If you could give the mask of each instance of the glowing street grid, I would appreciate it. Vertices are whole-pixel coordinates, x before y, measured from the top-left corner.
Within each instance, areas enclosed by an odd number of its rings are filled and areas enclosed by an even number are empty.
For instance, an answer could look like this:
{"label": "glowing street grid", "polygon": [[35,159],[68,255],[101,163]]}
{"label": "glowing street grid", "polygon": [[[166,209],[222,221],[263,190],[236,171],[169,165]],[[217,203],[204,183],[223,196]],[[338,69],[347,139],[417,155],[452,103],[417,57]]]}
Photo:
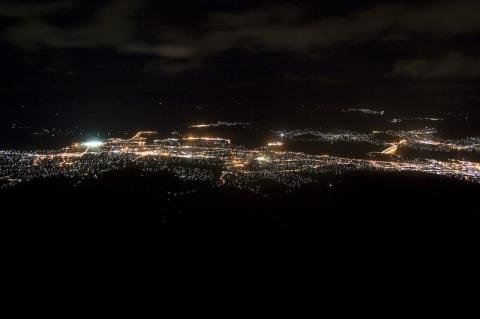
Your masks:
{"label": "glowing street grid", "polygon": [[[460,151],[480,153],[480,138],[470,138],[457,141],[435,138],[435,130],[429,129],[415,131],[376,132],[365,134],[345,131],[329,132],[311,130],[275,131],[273,140],[266,142],[264,147],[250,149],[234,144],[228,139],[219,137],[187,136],[176,138],[158,138],[156,132],[150,131],[139,132],[130,139],[113,138],[104,141],[94,140],[75,144],[60,150],[25,152],[6,150],[0,151],[0,187],[7,187],[40,178],[59,177],[73,178],[78,183],[84,180],[99,177],[102,173],[133,167],[146,172],[169,171],[181,179],[209,181],[218,186],[224,185],[261,192],[261,181],[275,182],[290,188],[314,182],[316,177],[328,173],[339,174],[350,171],[417,172],[444,176],[480,184],[480,163],[463,160],[437,160],[429,158],[406,158],[396,155],[399,147],[434,150],[443,152]],[[353,158],[324,155],[312,155],[284,150],[284,142],[303,138],[320,141],[334,141],[365,142],[380,145],[386,150],[361,158]],[[397,142],[387,142],[377,136],[387,133]]]}

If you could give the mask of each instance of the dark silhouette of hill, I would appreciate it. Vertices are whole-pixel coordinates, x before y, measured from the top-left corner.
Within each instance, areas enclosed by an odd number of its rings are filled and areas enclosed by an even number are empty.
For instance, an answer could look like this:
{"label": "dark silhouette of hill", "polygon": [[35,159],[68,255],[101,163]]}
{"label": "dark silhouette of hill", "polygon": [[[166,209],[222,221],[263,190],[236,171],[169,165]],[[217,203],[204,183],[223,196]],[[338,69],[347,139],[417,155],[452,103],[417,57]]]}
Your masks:
{"label": "dark silhouette of hill", "polygon": [[106,174],[98,179],[88,180],[76,186],[73,181],[64,178],[39,180],[2,190],[0,196],[3,207],[8,207],[3,213],[4,224],[12,226],[27,237],[39,238],[51,236],[50,230],[58,236],[94,238],[103,240],[146,239],[320,239],[331,235],[363,238],[378,235],[437,234],[454,232],[473,233],[480,223],[480,186],[473,184],[439,177],[422,175],[363,173],[357,172],[339,176],[325,175],[316,183],[291,190],[275,185],[264,185],[266,192],[261,194],[227,187],[215,187],[205,182],[182,181],[167,173],[145,173],[133,170],[126,170]]}

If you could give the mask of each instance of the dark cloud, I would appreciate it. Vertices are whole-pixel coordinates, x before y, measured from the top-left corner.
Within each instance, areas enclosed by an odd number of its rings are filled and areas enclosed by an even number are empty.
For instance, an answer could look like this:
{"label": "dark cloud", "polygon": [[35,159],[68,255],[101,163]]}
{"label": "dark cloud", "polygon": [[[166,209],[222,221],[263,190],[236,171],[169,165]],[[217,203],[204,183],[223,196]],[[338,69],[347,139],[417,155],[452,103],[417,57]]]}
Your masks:
{"label": "dark cloud", "polygon": [[[194,27],[172,22],[167,26],[151,18],[154,29],[149,32],[153,37],[147,38],[139,29],[140,17],[143,11],[148,9],[148,1],[119,0],[109,2],[88,21],[79,26],[67,28],[54,24],[44,16],[49,15],[62,15],[67,10],[73,10],[81,6],[81,2],[70,2],[58,1],[45,4],[17,5],[0,5],[0,15],[16,19],[3,33],[4,37],[18,48],[29,50],[36,50],[42,47],[57,48],[111,48],[121,53],[158,57],[162,61],[154,64],[158,67],[164,66],[168,72],[178,71],[202,65],[202,61],[234,49],[252,53],[276,52],[300,54],[308,56],[318,55],[322,50],[346,43],[366,43],[379,42],[387,40],[408,41],[410,34],[427,34],[432,38],[448,38],[454,36],[480,33],[480,20],[477,16],[480,11],[480,2],[464,0],[458,1],[445,1],[413,5],[399,3],[379,5],[342,16],[327,17],[298,9],[292,10],[288,8],[272,7],[234,13],[214,12],[203,17],[200,24]],[[407,68],[403,62],[395,66],[395,74],[400,74]],[[187,67],[180,66],[183,62]]]}
{"label": "dark cloud", "polygon": [[397,62],[394,66],[392,74],[394,76],[404,76],[416,79],[471,79],[480,78],[480,57],[469,57],[465,56],[461,53],[453,52],[441,57],[432,59],[417,59]]}
{"label": "dark cloud", "polygon": [[47,19],[41,17],[46,15],[65,14],[62,9],[74,9],[79,7],[79,2],[55,2],[44,5],[0,6],[0,16],[3,15],[18,18],[18,22],[7,29],[4,35],[10,42],[21,48],[33,50],[43,46],[55,48],[74,48],[119,47],[131,40],[135,31],[134,16],[141,5],[138,1],[119,0],[111,2],[94,14],[90,21],[79,27],[66,28],[49,23]]}
{"label": "dark cloud", "polygon": [[143,70],[150,73],[159,73],[176,74],[201,67],[200,61],[196,60],[178,60],[178,61],[156,59],[148,62],[145,66]]}
{"label": "dark cloud", "polygon": [[40,4],[28,4],[24,5],[14,4],[6,4],[0,5],[0,16],[18,18],[23,18],[36,17],[47,14],[58,13],[65,9],[73,8],[77,3],[70,1],[59,1],[57,2],[46,3]]}
{"label": "dark cloud", "polygon": [[240,13],[217,13],[210,15],[207,23],[208,29],[195,37],[184,37],[188,30],[179,30],[169,35],[171,43],[156,45],[139,45],[131,47],[138,53],[156,54],[163,57],[205,58],[232,49],[242,49],[249,52],[310,52],[343,43],[365,43],[387,39],[407,40],[406,33],[426,33],[432,36],[447,37],[462,34],[480,33],[480,19],[476,19],[476,12],[480,12],[480,1],[456,1],[454,2],[442,2],[427,6],[415,6],[399,4],[380,5],[368,10],[362,11],[349,16],[328,18],[304,19],[305,12],[289,11],[271,8]]}
{"label": "dark cloud", "polygon": [[121,50],[125,52],[135,53],[156,55],[161,56],[166,58],[177,59],[188,59],[193,58],[197,56],[199,52],[195,47],[190,45],[176,44],[163,44],[153,45],[143,44],[139,44],[131,43],[133,44],[128,44],[121,47]]}

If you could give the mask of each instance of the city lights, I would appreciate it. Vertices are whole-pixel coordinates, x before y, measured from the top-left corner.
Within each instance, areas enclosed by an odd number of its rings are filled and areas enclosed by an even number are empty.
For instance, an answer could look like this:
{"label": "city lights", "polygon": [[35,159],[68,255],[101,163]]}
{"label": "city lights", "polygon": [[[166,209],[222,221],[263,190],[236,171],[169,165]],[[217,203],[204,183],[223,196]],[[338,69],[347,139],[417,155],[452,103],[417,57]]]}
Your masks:
{"label": "city lights", "polygon": [[283,143],[281,142],[271,142],[266,145],[269,147],[278,147],[283,146]]}
{"label": "city lights", "polygon": [[[337,174],[354,170],[394,172],[416,172],[443,176],[480,183],[480,163],[463,160],[441,160],[425,158],[406,158],[397,155],[401,148],[430,149],[438,149],[444,152],[457,151],[479,153],[477,137],[459,141],[436,139],[434,130],[382,132],[392,137],[396,142],[386,142],[377,138],[379,132],[367,134],[346,131],[326,132],[314,130],[297,130],[295,131],[282,131],[275,133],[291,141],[306,139],[322,141],[343,141],[369,143],[379,146],[379,152],[386,156],[379,158],[357,158],[328,155],[315,155],[289,151],[283,142],[274,141],[267,143],[267,147],[249,149],[235,144],[229,138],[202,136],[189,136],[174,138],[158,138],[156,132],[150,131],[139,132],[129,139],[113,138],[104,141],[94,140],[75,144],[60,150],[28,152],[0,150],[0,186],[5,187],[40,178],[63,176],[77,180],[92,178],[106,172],[134,166],[148,172],[161,171],[169,171],[183,179],[208,181],[214,184],[249,189],[258,192],[258,181],[269,180],[290,187],[297,187],[314,181],[315,176],[327,173]],[[274,150],[282,145],[282,151]],[[155,139],[146,138],[155,136]]]}
{"label": "city lights", "polygon": [[97,148],[103,145],[103,142],[95,140],[93,140],[91,141],[83,142],[81,145],[85,147],[92,148]]}

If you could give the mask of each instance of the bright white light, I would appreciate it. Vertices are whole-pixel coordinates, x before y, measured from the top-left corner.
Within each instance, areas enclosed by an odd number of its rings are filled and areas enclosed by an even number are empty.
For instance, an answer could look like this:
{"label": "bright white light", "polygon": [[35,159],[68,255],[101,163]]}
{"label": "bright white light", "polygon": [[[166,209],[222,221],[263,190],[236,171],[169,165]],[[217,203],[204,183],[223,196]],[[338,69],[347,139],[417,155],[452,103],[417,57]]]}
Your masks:
{"label": "bright white light", "polygon": [[99,147],[103,145],[103,142],[99,141],[94,141],[96,140],[92,141],[83,142],[81,145],[87,147],[91,148],[95,148]]}
{"label": "bright white light", "polygon": [[256,158],[257,161],[262,162],[268,162],[269,160],[270,159],[264,156],[260,156]]}

